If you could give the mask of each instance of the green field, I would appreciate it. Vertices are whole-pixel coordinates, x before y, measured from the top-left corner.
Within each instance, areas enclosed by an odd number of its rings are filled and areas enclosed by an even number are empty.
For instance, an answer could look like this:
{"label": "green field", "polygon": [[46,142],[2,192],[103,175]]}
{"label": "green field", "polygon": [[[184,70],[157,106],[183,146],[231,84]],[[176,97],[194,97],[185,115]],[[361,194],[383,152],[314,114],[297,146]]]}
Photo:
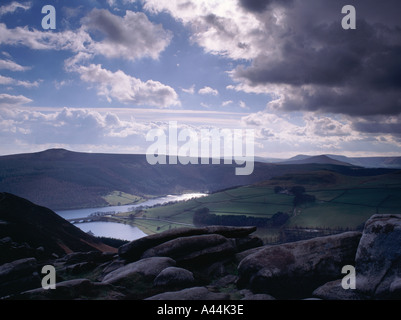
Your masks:
{"label": "green field", "polygon": [[[151,208],[135,213],[136,216],[149,218],[155,220],[137,220],[133,223],[147,233],[160,232],[172,228],[192,225],[194,212],[199,208],[207,207],[211,213],[219,215],[245,215],[249,217],[270,217],[279,211],[288,213],[291,217],[284,226],[289,228],[298,227],[304,228],[357,229],[371,216],[376,213],[401,213],[401,185],[400,174],[396,173],[379,176],[358,177],[335,174],[334,183],[321,185],[316,183],[322,173],[318,172],[309,181],[313,181],[313,184],[305,184],[306,193],[316,197],[316,201],[298,206],[294,208],[293,204],[294,196],[282,193],[275,193],[274,187],[283,182],[279,179],[269,181],[263,184],[251,186],[244,186],[215,193],[204,197],[168,205]],[[266,229],[262,228],[255,233],[263,239],[278,237],[279,229]],[[296,174],[293,182],[289,176],[285,177],[286,186],[298,185],[299,179]],[[312,177],[315,173],[309,173]]]}
{"label": "green field", "polygon": [[312,204],[306,207],[296,208],[296,212],[287,226],[292,227],[296,226],[306,228],[329,228],[333,229],[338,228],[346,228],[355,229],[359,226],[371,216],[376,213],[375,208],[362,206],[363,205],[353,205],[325,202],[327,203],[320,203]]}
{"label": "green field", "polygon": [[130,204],[139,203],[145,200],[141,197],[136,195],[134,195],[119,191],[114,191],[109,194],[103,197],[103,198],[109,205],[114,206],[126,205]]}

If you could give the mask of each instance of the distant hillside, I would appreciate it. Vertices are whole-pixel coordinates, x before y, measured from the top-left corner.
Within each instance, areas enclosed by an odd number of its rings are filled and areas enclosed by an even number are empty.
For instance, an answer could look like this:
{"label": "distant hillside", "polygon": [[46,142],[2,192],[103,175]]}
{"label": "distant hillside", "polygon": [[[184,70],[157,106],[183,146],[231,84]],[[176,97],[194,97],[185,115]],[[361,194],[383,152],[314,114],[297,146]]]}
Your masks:
{"label": "distant hillside", "polygon": [[108,206],[105,196],[120,193],[145,197],[190,192],[212,192],[236,186],[248,185],[267,180],[283,174],[324,170],[334,171],[347,175],[365,175],[378,174],[385,169],[365,169],[327,160],[316,163],[301,164],[297,163],[287,164],[276,164],[255,162],[253,174],[246,176],[235,176],[236,164],[200,165],[152,165],[148,164],[145,155],[109,154],[98,154],[73,152],[62,149],[53,149],[37,153],[0,156],[0,192],[8,192],[24,198],[37,204],[55,210]]}
{"label": "distant hillside", "polygon": [[25,243],[34,248],[43,247],[45,254],[49,255],[53,253],[60,255],[77,251],[114,251],[115,249],[104,244],[97,239],[89,235],[67,221],[49,209],[44,207],[38,206],[27,200],[8,193],[0,193],[0,239],[7,237],[18,243]]}
{"label": "distant hillside", "polygon": [[110,154],[98,154],[73,152],[62,149],[52,149],[43,152],[5,156],[0,157],[0,191],[9,192],[25,198],[36,203],[50,208],[54,210],[104,206],[109,205],[103,197],[114,191],[119,191],[140,196],[157,196],[194,191],[209,192],[229,187],[253,183],[270,178],[272,174],[271,165],[267,164],[255,163],[255,169],[253,174],[248,176],[235,176],[236,164],[230,165],[180,165],[149,165],[144,155]]}
{"label": "distant hillside", "polygon": [[401,169],[401,157],[356,157],[350,158],[342,156],[334,155],[327,155],[332,158],[340,161],[344,161],[356,166],[360,166],[368,168],[394,168]]}
{"label": "distant hillside", "polygon": [[286,160],[281,160],[281,162],[288,161],[293,161],[304,160],[309,158],[312,157],[312,156],[300,154]]}
{"label": "distant hillside", "polygon": [[349,163],[333,159],[325,155],[315,156],[301,156],[301,155],[290,159],[286,161],[280,162],[280,164],[328,164],[346,166],[351,166],[351,164]]}
{"label": "distant hillside", "polygon": [[[320,163],[326,163],[342,165],[350,165],[362,167],[367,168],[382,168],[401,169],[401,157],[348,157],[341,155],[328,154],[315,156],[310,156],[301,154],[288,159],[270,159],[266,158],[262,161],[260,157],[260,161],[270,163],[293,164]],[[332,161],[333,160],[339,161],[337,163]]]}
{"label": "distant hillside", "polygon": [[[260,157],[256,157],[256,160],[261,162],[268,163],[294,164],[296,163],[300,164],[304,163],[329,163],[336,164],[327,159],[328,158],[333,159],[346,164],[356,166],[367,168],[380,168],[397,169],[401,169],[401,157],[348,157],[341,155],[329,154],[314,156],[300,154],[300,155],[295,156],[288,159],[268,158]],[[320,161],[322,162],[318,162],[320,157]]]}

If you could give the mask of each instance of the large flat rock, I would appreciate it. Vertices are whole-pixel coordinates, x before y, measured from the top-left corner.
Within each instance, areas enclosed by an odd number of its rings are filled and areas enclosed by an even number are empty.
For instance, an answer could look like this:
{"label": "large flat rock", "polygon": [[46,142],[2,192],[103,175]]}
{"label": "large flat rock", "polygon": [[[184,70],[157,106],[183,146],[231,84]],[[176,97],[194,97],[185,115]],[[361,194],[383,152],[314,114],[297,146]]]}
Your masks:
{"label": "large flat rock", "polygon": [[8,263],[6,263],[0,266],[0,297],[39,287],[41,286],[41,280],[38,273],[38,269],[37,260],[34,258],[24,258]]}
{"label": "large flat rock", "polygon": [[311,295],[313,290],[329,281],[337,279],[342,276],[341,272],[343,265],[354,264],[354,260],[361,234],[360,232],[347,232],[341,234],[284,244],[281,245],[269,246],[245,257],[240,263],[238,267],[240,277],[238,283],[240,286],[249,288],[254,292],[271,294],[273,296],[280,299],[293,298],[303,298]]}
{"label": "large flat rock", "polygon": [[133,284],[134,286],[134,282],[140,279],[141,280],[153,281],[160,272],[165,269],[176,265],[176,263],[173,259],[166,257],[153,257],[151,258],[143,259],[126,265],[115,270],[108,274],[103,278],[102,282],[107,284],[120,285],[125,286]]}
{"label": "large flat rock", "polygon": [[206,287],[191,287],[193,288],[184,289],[179,291],[171,292],[166,292],[150,297],[144,300],[227,300],[229,297],[229,295],[224,293],[217,293],[209,291]]}
{"label": "large flat rock", "polygon": [[140,259],[145,251],[168,241],[180,238],[200,235],[217,234],[229,238],[242,238],[256,231],[256,227],[241,227],[219,226],[207,226],[209,227],[195,228],[179,228],[170,230],[138,239],[131,242],[120,247],[118,252],[121,257],[128,261],[135,261]]}
{"label": "large flat rock", "polygon": [[207,262],[209,263],[215,260],[218,260],[236,252],[236,245],[234,239],[228,239],[223,236],[216,234],[205,234],[203,235],[184,237],[179,238],[168,241],[148,250],[143,253],[142,258],[145,258],[159,256],[169,257],[177,261],[177,263],[186,264],[193,264]]}

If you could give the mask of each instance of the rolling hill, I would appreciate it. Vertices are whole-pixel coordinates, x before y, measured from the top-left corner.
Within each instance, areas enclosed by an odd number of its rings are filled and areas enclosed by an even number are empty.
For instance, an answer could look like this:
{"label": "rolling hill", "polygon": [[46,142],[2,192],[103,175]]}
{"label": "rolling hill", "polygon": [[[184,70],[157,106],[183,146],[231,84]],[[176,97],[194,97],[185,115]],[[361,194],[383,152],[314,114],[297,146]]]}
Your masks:
{"label": "rolling hill", "polygon": [[339,165],[350,165],[362,167],[367,168],[380,168],[401,169],[401,157],[349,157],[341,155],[329,154],[313,156],[301,154],[288,159],[281,159],[265,158],[259,157],[258,160],[262,162],[269,163],[295,164],[318,163],[328,163],[337,164],[333,160],[337,160]]}
{"label": "rolling hill", "polygon": [[279,163],[284,164],[328,164],[346,166],[351,166],[351,164],[343,161],[336,160],[328,156],[324,155],[319,155],[321,156],[313,156],[302,158],[304,157],[299,156],[294,159],[281,162]]}
{"label": "rolling hill", "polygon": [[368,168],[396,168],[401,169],[401,157],[355,157],[351,158],[342,156],[334,155],[327,155],[327,156],[337,160],[347,162],[351,164],[356,166],[360,166]]}
{"label": "rolling hill", "polygon": [[148,164],[145,155],[107,154],[99,154],[72,152],[62,149],[50,149],[42,152],[4,156],[0,157],[0,191],[12,193],[54,210],[104,206],[108,205],[104,197],[116,191],[143,197],[156,196],[194,191],[208,192],[234,186],[248,184],[271,177],[272,173],[272,165],[256,163],[254,173],[248,176],[235,176],[236,164],[228,165],[152,165]]}
{"label": "rolling hill", "polygon": [[37,204],[56,210],[106,206],[110,204],[106,197],[120,193],[131,198],[159,196],[189,192],[212,192],[237,186],[249,185],[289,173],[306,172],[312,172],[322,170],[328,170],[348,175],[372,175],[392,171],[384,169],[367,169],[346,165],[341,162],[327,161],[326,157],[319,163],[305,163],[279,164],[255,162],[253,174],[246,176],[235,176],[236,164],[228,165],[224,164],[196,165],[149,165],[145,155],[80,153],[61,149],[50,149],[42,152],[12,155],[0,157],[0,192],[8,192],[24,198]]}

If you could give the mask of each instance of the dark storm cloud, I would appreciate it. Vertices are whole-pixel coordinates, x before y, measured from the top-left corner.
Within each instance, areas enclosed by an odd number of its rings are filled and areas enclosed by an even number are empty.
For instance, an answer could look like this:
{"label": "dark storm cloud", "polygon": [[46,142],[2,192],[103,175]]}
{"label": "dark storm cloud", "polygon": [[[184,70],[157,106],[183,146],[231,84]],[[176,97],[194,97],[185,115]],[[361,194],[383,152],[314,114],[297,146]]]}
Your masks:
{"label": "dark storm cloud", "polygon": [[378,117],[374,117],[372,118],[361,119],[358,121],[354,121],[352,125],[353,129],[357,131],[366,133],[375,134],[392,134],[397,136],[401,136],[401,117],[386,118]]}
{"label": "dark storm cloud", "polygon": [[127,40],[125,35],[124,30],[121,26],[121,22],[119,17],[112,14],[107,10],[103,9],[93,9],[84,20],[87,24],[88,27],[100,30],[107,35],[110,40],[117,42],[123,42]]}
{"label": "dark storm cloud", "polygon": [[212,25],[219,32],[220,36],[224,36],[233,38],[235,35],[235,33],[227,28],[227,21],[224,19],[215,15],[216,14],[208,14],[203,18],[205,22],[209,25]]}
{"label": "dark storm cloud", "polygon": [[266,93],[273,88],[278,89],[281,100],[273,105],[278,109],[289,111],[318,111],[356,115],[395,115],[401,113],[401,24],[393,12],[400,12],[401,5],[399,1],[385,0],[383,5],[377,1],[367,0],[353,4],[357,11],[357,30],[344,30],[341,26],[343,1],[324,2],[315,0],[306,1],[294,0],[292,5],[280,10],[280,20],[276,19],[278,13],[269,4],[273,1],[261,1],[241,0],[241,5],[250,10],[266,10],[262,15],[258,13],[257,18],[265,23],[266,32],[270,32],[274,40],[259,45],[265,48],[252,62],[248,67],[238,67],[233,74],[234,79],[252,88],[258,88],[259,93],[264,89]]}
{"label": "dark storm cloud", "polygon": [[268,6],[272,4],[273,3],[277,3],[275,4],[286,6],[291,3],[292,3],[293,0],[239,0],[240,6],[249,11],[256,12],[260,12],[266,10]]}
{"label": "dark storm cloud", "polygon": [[[81,20],[84,29],[97,39],[102,38],[100,41],[91,41],[90,47],[94,52],[99,53],[108,57],[123,57],[133,60],[147,56],[157,59],[159,55],[169,44],[172,38],[172,32],[163,29],[162,25],[153,24],[144,13],[140,12],[126,11],[124,16],[115,15],[107,10],[95,8],[86,16]],[[103,37],[98,37],[100,33]]]}

